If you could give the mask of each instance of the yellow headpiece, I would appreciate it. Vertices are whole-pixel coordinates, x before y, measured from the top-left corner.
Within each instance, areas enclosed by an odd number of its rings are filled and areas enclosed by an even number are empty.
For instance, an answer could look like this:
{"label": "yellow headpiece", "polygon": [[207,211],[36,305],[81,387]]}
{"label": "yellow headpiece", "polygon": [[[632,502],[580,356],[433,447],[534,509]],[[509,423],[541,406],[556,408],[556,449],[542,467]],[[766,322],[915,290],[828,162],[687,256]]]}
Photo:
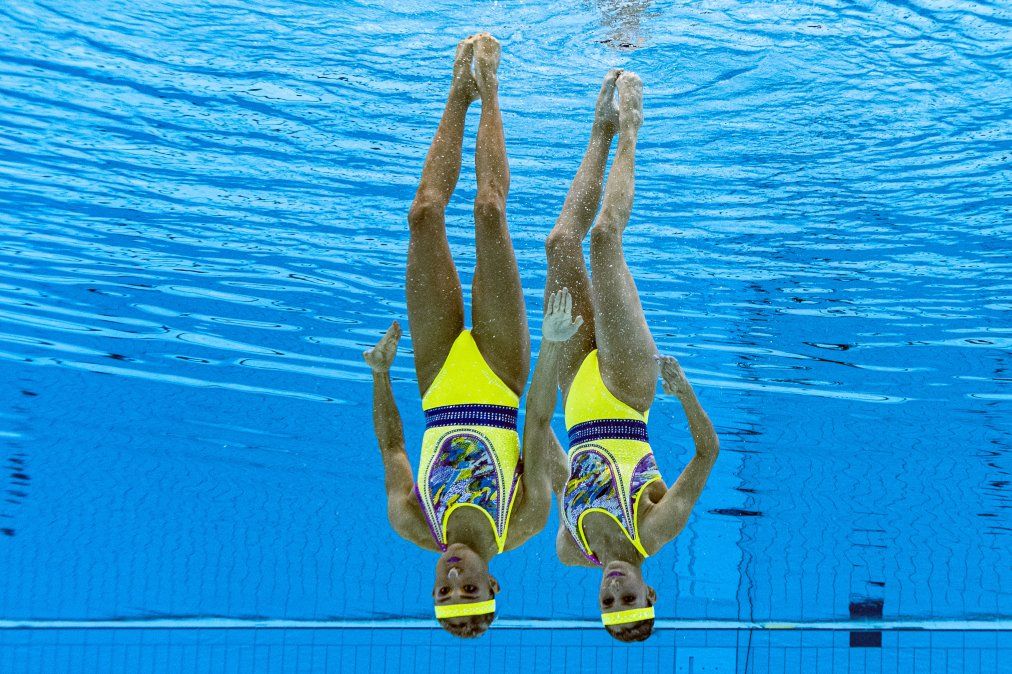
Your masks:
{"label": "yellow headpiece", "polygon": [[435,614],[437,619],[442,619],[486,614],[495,612],[495,600],[491,599],[486,601],[435,606]]}
{"label": "yellow headpiece", "polygon": [[655,618],[654,606],[647,606],[649,607],[631,609],[622,611],[602,613],[602,623],[607,626],[630,623]]}

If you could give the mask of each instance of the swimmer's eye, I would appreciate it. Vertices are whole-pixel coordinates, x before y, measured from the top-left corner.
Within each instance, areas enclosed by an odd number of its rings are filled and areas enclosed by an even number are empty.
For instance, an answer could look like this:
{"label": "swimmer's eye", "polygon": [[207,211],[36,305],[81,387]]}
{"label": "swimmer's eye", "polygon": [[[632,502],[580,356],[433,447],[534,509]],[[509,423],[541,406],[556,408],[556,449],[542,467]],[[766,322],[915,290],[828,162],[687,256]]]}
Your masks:
{"label": "swimmer's eye", "polygon": [[439,588],[438,593],[440,596],[444,596],[448,594],[450,590],[450,588],[446,586],[444,586]]}
{"label": "swimmer's eye", "polygon": [[464,591],[468,593],[476,593],[478,589],[475,585],[471,584],[469,584],[464,586]]}
{"label": "swimmer's eye", "polygon": [[614,604],[614,599],[612,597],[608,597],[604,599],[603,603],[605,607],[610,607]]}
{"label": "swimmer's eye", "polygon": [[627,604],[630,604],[635,602],[636,598],[634,595],[630,595],[628,594],[623,596],[623,602]]}

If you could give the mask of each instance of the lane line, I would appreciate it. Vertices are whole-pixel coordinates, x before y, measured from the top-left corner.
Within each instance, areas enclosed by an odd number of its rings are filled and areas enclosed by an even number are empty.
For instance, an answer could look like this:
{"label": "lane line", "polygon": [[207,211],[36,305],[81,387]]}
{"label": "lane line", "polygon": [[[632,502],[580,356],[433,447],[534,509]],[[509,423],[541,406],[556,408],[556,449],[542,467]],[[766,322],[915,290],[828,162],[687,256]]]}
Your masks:
{"label": "lane line", "polygon": [[[182,619],[80,620],[0,620],[0,630],[104,630],[127,629],[185,630],[306,629],[320,630],[335,629],[350,630],[440,629],[433,619],[347,620],[308,620],[204,618]],[[655,629],[668,630],[764,630],[843,631],[869,630],[880,631],[1012,631],[1012,620],[917,620],[784,622],[780,621],[676,620],[659,619],[655,624]],[[493,629],[574,630],[601,629],[601,622],[588,620],[553,620],[501,619],[494,622]]]}

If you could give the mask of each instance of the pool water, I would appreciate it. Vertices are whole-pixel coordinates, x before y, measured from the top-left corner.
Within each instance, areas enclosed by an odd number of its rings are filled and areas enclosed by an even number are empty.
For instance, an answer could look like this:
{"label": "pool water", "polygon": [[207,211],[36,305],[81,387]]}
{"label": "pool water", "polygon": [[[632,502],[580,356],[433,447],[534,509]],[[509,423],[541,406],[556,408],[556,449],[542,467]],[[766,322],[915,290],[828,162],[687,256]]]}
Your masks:
{"label": "pool water", "polygon": [[[595,663],[619,671],[670,666],[676,671],[999,671],[1012,653],[1012,374],[1011,8],[1005,3],[527,2],[44,2],[14,0],[0,6],[0,451],[4,499],[0,504],[0,671],[440,671],[447,660],[581,672]],[[545,267],[543,244],[583,152],[601,76],[612,66],[636,70],[646,87],[635,205],[624,243],[658,347],[679,358],[716,426],[723,451],[685,532],[644,567],[658,594],[658,634],[644,645],[620,646],[594,625],[596,573],[560,566],[553,551],[557,516],[525,547],[495,560],[501,627],[475,643],[454,640],[430,621],[432,556],[399,539],[386,524],[381,465],[371,427],[371,379],[360,355],[395,318],[405,323],[406,214],[445,96],[455,41],[484,29],[502,40],[501,95],[512,180],[508,211],[537,351]],[[449,235],[467,295],[473,265],[474,108],[469,116],[461,181],[448,213]],[[649,430],[662,473],[673,480],[692,452],[680,405],[659,395]],[[422,422],[407,330],[393,373],[409,444],[416,453]]]}

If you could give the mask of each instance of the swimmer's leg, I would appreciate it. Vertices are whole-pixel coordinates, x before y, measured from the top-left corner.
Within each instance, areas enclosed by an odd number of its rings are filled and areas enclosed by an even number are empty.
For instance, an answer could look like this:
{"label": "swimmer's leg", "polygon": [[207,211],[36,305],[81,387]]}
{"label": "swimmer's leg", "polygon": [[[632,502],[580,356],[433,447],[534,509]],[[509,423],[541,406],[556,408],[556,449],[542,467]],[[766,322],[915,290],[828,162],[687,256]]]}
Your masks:
{"label": "swimmer's leg", "polygon": [[607,181],[601,213],[591,233],[591,260],[596,336],[603,379],[610,390],[624,402],[641,411],[649,408],[656,391],[657,365],[654,359],[656,348],[646,322],[635,284],[625,260],[622,248],[622,234],[628,222],[633,201],[635,153],[638,131],[642,121],[642,83],[637,75],[623,71],[617,82],[619,97],[619,140],[613,164]]}
{"label": "swimmer's leg", "polygon": [[473,36],[458,44],[454,66],[453,79],[444,112],[426,158],[419,186],[408,216],[410,235],[406,281],[407,308],[414,352],[416,373],[420,390],[423,394],[430,386],[464,324],[461,285],[451,254],[445,231],[445,210],[460,174],[462,145],[466,113],[477,92],[471,71]]}
{"label": "swimmer's leg", "polygon": [[509,173],[498,94],[497,68],[499,63],[500,49],[498,42],[489,34],[480,34],[474,39],[475,76],[482,103],[475,157],[477,192],[474,208],[476,239],[476,264],[472,289],[473,334],[481,352],[495,373],[519,396],[525,385],[530,367],[530,341],[519,272],[506,221],[505,206],[509,185]]}
{"label": "swimmer's leg", "polygon": [[584,317],[584,324],[574,337],[564,344],[563,359],[559,369],[559,383],[565,397],[583,359],[595,346],[594,311],[590,282],[581,244],[592,225],[600,203],[606,163],[612,140],[617,130],[618,112],[615,102],[615,83],[620,71],[612,70],[605,77],[597,102],[590,140],[583,159],[565,200],[561,214],[546,241],[548,268],[545,292],[546,299],[561,288],[568,288],[573,298],[573,314]]}

